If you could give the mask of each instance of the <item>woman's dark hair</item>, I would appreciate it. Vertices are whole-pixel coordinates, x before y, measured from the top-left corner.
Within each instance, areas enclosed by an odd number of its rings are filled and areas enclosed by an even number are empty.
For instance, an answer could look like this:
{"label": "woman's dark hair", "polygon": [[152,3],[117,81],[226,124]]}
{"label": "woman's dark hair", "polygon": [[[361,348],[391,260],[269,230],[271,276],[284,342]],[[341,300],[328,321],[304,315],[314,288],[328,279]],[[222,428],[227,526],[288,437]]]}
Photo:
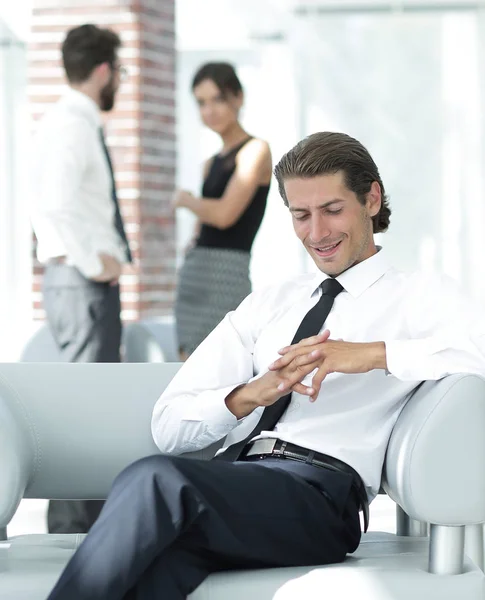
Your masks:
{"label": "woman's dark hair", "polygon": [[205,80],[209,80],[213,81],[220,91],[224,98],[230,93],[236,96],[243,92],[243,88],[234,68],[231,64],[224,62],[211,62],[205,64],[200,67],[194,76],[192,83],[192,90]]}
{"label": "woman's dark hair", "polygon": [[310,178],[330,174],[343,173],[346,187],[354,193],[364,206],[366,202],[366,196],[370,191],[372,183],[375,181],[379,184],[381,192],[381,207],[378,213],[372,218],[374,234],[386,231],[390,223],[391,211],[382,181],[377,166],[367,150],[359,141],[343,133],[325,132],[319,132],[311,135],[301,141],[281,158],[274,171],[282,198],[288,207],[288,202],[283,182],[288,179],[299,178]]}
{"label": "woman's dark hair", "polygon": [[106,62],[114,66],[117,59],[117,52],[121,44],[119,36],[114,32],[108,29],[103,29],[91,24],[86,24],[69,30],[62,45],[62,59],[67,78],[70,83],[81,83],[87,80],[97,66]]}

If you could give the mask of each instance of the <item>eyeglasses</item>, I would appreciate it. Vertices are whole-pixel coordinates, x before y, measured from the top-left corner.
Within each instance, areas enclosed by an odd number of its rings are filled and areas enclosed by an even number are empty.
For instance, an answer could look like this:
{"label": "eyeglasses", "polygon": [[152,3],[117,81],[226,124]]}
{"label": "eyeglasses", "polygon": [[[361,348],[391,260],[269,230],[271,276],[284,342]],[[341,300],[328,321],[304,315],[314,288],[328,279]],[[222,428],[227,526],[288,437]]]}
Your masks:
{"label": "eyeglasses", "polygon": [[126,80],[129,74],[127,68],[121,65],[111,65],[111,67],[113,71],[117,71],[119,75],[120,81],[122,81]]}

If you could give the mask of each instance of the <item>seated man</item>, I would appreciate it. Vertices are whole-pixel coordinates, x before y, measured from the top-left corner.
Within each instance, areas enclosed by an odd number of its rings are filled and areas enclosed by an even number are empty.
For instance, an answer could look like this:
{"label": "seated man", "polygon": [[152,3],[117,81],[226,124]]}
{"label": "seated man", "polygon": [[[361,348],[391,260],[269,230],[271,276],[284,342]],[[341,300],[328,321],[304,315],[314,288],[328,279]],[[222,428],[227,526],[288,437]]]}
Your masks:
{"label": "seated man", "polygon": [[361,534],[359,511],[367,528],[368,504],[379,490],[382,465],[391,430],[408,397],[422,380],[435,380],[451,373],[467,372],[485,375],[485,328],[481,315],[451,282],[440,276],[401,273],[390,265],[384,251],[375,245],[373,234],[387,230],[391,213],[378,169],[366,149],[356,140],[341,133],[317,133],[301,141],[283,157],[274,170],[281,195],[290,212],[296,233],[318,268],[316,273],[302,275],[251,294],[218,325],[183,366],[154,407],[152,433],[161,453],[175,455],[205,448],[227,436],[224,449],[211,462],[162,455],[145,458],[126,468],[115,482],[102,513],[49,596],[50,600],[185,599],[211,572],[234,569],[326,564],[341,561],[358,547]]}

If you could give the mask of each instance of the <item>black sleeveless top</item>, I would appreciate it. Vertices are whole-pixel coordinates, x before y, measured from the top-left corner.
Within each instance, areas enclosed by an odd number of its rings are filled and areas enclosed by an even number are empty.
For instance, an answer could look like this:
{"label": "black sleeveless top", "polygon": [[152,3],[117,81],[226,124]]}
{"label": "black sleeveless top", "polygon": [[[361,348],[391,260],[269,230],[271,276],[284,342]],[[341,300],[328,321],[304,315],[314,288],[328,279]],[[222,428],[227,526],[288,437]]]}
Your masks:
{"label": "black sleeveless top", "polygon": [[[250,252],[255,237],[263,219],[269,189],[268,185],[258,187],[249,204],[236,223],[230,227],[223,230],[206,224],[202,224],[196,246],[240,250]],[[240,149],[252,138],[248,138],[224,155],[217,155],[213,158],[211,166],[202,188],[202,196],[206,198],[222,198],[228,183],[236,168],[236,156]]]}

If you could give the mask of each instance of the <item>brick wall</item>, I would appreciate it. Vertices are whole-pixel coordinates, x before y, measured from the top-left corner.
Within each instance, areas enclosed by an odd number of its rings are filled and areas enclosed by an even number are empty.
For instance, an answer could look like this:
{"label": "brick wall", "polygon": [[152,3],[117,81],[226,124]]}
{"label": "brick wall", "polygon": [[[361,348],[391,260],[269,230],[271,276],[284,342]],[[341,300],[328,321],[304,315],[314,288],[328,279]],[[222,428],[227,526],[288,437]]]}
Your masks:
{"label": "brick wall", "polygon": [[[175,225],[170,200],[175,181],[175,97],[174,0],[34,0],[31,40],[29,46],[28,91],[33,124],[62,93],[65,83],[60,58],[60,45],[68,29],[86,22],[112,28],[120,34],[123,44],[120,54],[121,63],[130,71],[119,91],[115,110],[107,116],[106,132],[113,159],[120,203],[133,253],[137,260],[133,274],[122,276],[122,317],[127,320],[167,314],[172,310],[175,279]],[[33,298],[35,319],[43,319],[41,292],[42,267],[34,262]]]}

